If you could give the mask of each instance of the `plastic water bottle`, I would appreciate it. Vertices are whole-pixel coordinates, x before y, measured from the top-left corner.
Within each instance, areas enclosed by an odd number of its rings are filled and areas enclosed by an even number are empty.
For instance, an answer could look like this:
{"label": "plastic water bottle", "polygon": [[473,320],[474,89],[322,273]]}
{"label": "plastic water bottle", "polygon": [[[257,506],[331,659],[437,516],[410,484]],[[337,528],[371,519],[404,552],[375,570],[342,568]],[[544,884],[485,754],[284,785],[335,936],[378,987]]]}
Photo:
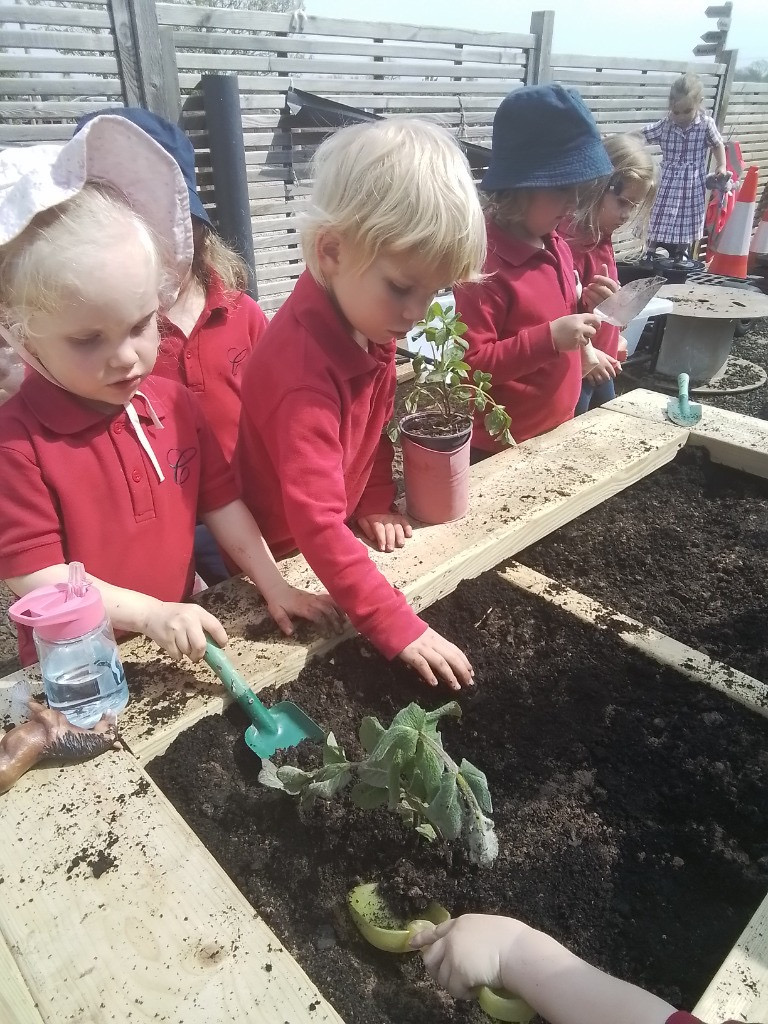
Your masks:
{"label": "plastic water bottle", "polygon": [[99,591],[86,580],[83,563],[74,562],[69,565],[69,582],[35,589],[10,607],[9,615],[15,621],[32,627],[47,699],[50,707],[64,714],[73,725],[92,727],[108,710],[118,714],[129,700],[127,684],[112,630]]}

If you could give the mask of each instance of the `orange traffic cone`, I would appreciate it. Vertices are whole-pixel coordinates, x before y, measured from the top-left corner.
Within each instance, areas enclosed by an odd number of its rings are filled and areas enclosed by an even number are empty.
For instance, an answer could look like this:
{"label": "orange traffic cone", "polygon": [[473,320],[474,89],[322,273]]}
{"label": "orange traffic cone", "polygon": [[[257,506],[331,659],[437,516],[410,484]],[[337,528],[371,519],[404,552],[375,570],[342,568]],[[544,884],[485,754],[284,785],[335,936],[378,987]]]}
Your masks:
{"label": "orange traffic cone", "polygon": [[709,273],[740,278],[746,278],[751,235],[756,205],[758,180],[758,168],[750,165],[743,182],[738,190],[734,207],[722,231],[713,244],[713,257],[707,268]]}
{"label": "orange traffic cone", "polygon": [[757,257],[764,257],[768,256],[768,209],[767,207],[754,233],[750,247],[750,255]]}

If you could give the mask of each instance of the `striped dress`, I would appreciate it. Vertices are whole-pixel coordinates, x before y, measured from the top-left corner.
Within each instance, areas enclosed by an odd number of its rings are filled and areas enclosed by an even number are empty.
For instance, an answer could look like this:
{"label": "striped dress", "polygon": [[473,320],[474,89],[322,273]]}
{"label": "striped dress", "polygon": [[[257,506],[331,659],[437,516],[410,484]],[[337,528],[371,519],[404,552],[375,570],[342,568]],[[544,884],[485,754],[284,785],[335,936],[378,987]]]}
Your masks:
{"label": "striped dress", "polygon": [[642,129],[648,143],[658,143],[662,153],[661,181],[651,215],[648,237],[653,242],[690,245],[702,237],[706,198],[705,180],[710,149],[723,141],[712,117],[701,111],[687,128],[681,128],[667,117]]}

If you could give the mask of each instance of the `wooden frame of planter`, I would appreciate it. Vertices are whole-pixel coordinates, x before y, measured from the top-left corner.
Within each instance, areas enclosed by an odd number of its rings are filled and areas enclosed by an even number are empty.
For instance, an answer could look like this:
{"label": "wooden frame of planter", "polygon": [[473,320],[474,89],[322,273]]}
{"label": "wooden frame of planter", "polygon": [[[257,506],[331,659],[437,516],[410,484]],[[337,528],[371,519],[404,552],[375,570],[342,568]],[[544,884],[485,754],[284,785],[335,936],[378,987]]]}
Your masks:
{"label": "wooden frame of planter", "polygon": [[[42,767],[26,774],[2,800],[0,938],[0,1018],[4,1024],[62,1024],[67,1021],[210,1021],[245,1012],[249,1021],[342,1022],[140,766],[166,749],[175,736],[205,715],[220,712],[228,701],[208,668],[179,669],[158,655],[148,642],[134,638],[121,648],[129,669],[142,665],[154,678],[127,709],[121,722],[125,747],[82,765]],[[394,554],[371,556],[419,609],[450,593],[462,579],[478,575],[666,463],[686,443],[706,445],[716,460],[768,479],[768,424],[709,408],[694,432],[664,422],[665,396],[636,392],[472,469],[472,511],[459,523],[416,530],[410,545]],[[231,658],[256,690],[295,678],[308,658],[331,648],[343,638],[262,642],[246,639],[264,610],[255,606],[251,583],[238,578],[217,588],[231,640]],[[768,1019],[768,901],[767,897],[694,1010],[705,1019]],[[646,653],[711,686],[720,683],[729,694],[763,715],[768,707],[768,688],[658,633]],[[318,585],[302,558],[284,562],[285,575],[296,585]],[[594,621],[596,604],[559,587],[558,601]],[[13,718],[12,697],[22,673],[0,680],[0,714]],[[509,570],[509,583],[535,590],[547,587],[529,571]],[[643,634],[629,628],[624,639],[636,645]]]}

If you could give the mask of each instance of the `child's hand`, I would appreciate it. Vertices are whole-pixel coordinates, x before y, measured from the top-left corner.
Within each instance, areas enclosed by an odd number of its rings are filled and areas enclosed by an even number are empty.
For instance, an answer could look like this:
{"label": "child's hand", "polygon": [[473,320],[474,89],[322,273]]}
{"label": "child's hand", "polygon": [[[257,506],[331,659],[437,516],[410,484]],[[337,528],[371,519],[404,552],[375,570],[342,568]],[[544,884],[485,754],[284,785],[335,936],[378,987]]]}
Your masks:
{"label": "child's hand", "polygon": [[595,275],[587,286],[582,291],[581,300],[582,304],[590,313],[603,301],[620,289],[619,284],[608,276],[608,266],[604,264],[602,268],[603,272],[601,275]]}
{"label": "child's hand", "polygon": [[617,350],[617,360],[621,363],[627,360],[628,352],[628,344],[627,340],[623,335],[619,335]]}
{"label": "child's hand", "polygon": [[179,661],[185,656],[195,663],[204,657],[206,646],[206,633],[222,648],[228,643],[227,633],[217,618],[196,604],[162,602],[158,601],[153,603],[143,625],[142,632],[153,640],[174,660]]}
{"label": "child's hand", "polygon": [[594,337],[601,323],[597,317],[590,313],[580,313],[565,316],[552,321],[550,325],[553,343],[559,352],[576,351]]}
{"label": "child's hand", "polygon": [[595,349],[595,353],[599,361],[599,365],[585,375],[584,379],[594,387],[599,385],[610,379],[614,379],[622,371],[621,363],[616,359],[599,350]]}
{"label": "child's hand", "polygon": [[468,660],[461,650],[430,627],[423,634],[404,648],[398,655],[404,662],[419,673],[430,686],[438,686],[438,677],[447,684],[450,689],[456,690],[473,685],[473,670]]}
{"label": "child's hand", "polygon": [[410,943],[412,948],[420,948],[425,965],[430,975],[455,998],[468,999],[473,997],[475,988],[484,985],[494,988],[503,988],[502,963],[508,957],[516,938],[526,930],[526,926],[512,918],[489,915],[469,914],[445,922],[430,930],[425,930],[413,936]]}
{"label": "child's hand", "polygon": [[329,626],[335,633],[341,633],[345,625],[345,617],[326,592],[314,593],[296,588],[286,584],[276,592],[272,592],[266,598],[268,611],[283,633],[289,636],[293,634],[294,628],[291,619],[296,616],[316,623],[321,629]]}
{"label": "child's hand", "polygon": [[365,536],[377,550],[391,552],[396,548],[404,547],[406,539],[412,537],[412,526],[406,517],[396,513],[379,513],[358,517],[357,522]]}

